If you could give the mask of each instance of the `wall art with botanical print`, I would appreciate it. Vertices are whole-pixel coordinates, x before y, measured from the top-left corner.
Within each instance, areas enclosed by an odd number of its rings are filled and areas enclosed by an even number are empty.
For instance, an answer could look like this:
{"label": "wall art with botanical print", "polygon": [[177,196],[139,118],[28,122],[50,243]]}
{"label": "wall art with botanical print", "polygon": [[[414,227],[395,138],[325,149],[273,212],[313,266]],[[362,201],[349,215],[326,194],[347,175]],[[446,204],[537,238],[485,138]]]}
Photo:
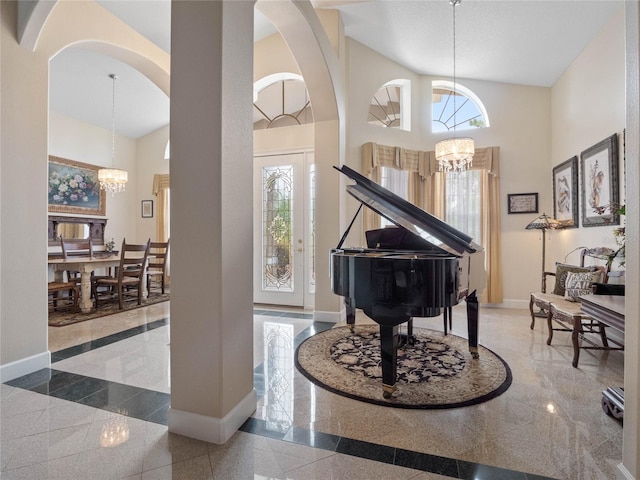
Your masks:
{"label": "wall art with botanical print", "polygon": [[578,199],[578,157],[575,156],[553,168],[553,188],[554,218],[559,221],[564,228],[576,228],[579,226]]}
{"label": "wall art with botanical print", "polygon": [[608,205],[619,203],[618,156],[618,134],[614,134],[581,153],[581,161],[582,225],[586,227],[606,225],[619,225],[619,216],[614,213],[597,213]]}

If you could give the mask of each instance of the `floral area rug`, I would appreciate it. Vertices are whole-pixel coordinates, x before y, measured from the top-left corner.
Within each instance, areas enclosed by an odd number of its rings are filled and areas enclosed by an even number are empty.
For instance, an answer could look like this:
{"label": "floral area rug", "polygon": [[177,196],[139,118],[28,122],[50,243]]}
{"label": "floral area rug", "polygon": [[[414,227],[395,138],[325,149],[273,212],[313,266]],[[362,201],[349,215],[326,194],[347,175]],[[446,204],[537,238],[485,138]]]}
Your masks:
{"label": "floral area rug", "polygon": [[131,310],[163,302],[170,300],[170,294],[153,293],[149,297],[142,300],[142,304],[138,305],[136,299],[124,301],[123,310],[119,309],[117,298],[109,301],[101,302],[98,309],[94,309],[88,313],[83,313],[79,311],[74,312],[71,308],[60,309],[55,311],[49,310],[48,317],[48,325],[58,327],[72,324],[92,319],[123,312],[124,311]]}
{"label": "floral area rug", "polygon": [[296,352],[296,366],[301,373],[315,384],[337,394],[374,404],[404,408],[427,409],[439,409],[469,406],[492,399],[506,391],[512,383],[511,372],[506,362],[487,348],[478,346],[479,358],[473,359],[466,339],[426,329],[414,328],[415,344],[402,346],[398,350],[396,390],[388,400],[383,397],[379,327],[375,325],[356,326],[353,333],[346,327],[339,327],[324,331],[309,338],[300,345]]}

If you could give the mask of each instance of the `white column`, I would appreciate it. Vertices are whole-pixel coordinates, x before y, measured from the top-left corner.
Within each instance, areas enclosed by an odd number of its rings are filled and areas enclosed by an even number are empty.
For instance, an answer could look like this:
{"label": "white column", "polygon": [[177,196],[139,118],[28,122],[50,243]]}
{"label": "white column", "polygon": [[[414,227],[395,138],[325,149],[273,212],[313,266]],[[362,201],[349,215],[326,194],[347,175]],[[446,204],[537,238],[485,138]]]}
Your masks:
{"label": "white column", "polygon": [[18,2],[0,2],[0,65],[0,209],[0,381],[4,382],[50,365],[50,356],[47,346],[47,307],[46,294],[47,272],[47,234],[45,226],[47,221],[47,184],[48,58],[37,52],[32,52],[18,45],[13,26],[17,25]]}
{"label": "white column", "polygon": [[636,479],[640,478],[640,427],[639,423],[640,365],[640,356],[637,348],[640,343],[640,328],[638,322],[640,307],[640,252],[638,241],[640,234],[640,176],[638,160],[640,148],[640,87],[639,83],[640,69],[640,13],[638,2],[625,2],[626,44],[626,103],[627,107],[626,120],[626,214],[626,268],[625,281],[626,285],[625,312],[625,399],[623,438],[623,462],[618,467],[618,479],[623,480]]}
{"label": "white column", "polygon": [[252,250],[252,149],[253,1],[180,1],[172,3],[171,110],[170,140],[171,148],[171,239],[172,245],[171,326],[171,408],[169,415],[169,431],[216,443],[224,443],[256,408],[253,380]]}

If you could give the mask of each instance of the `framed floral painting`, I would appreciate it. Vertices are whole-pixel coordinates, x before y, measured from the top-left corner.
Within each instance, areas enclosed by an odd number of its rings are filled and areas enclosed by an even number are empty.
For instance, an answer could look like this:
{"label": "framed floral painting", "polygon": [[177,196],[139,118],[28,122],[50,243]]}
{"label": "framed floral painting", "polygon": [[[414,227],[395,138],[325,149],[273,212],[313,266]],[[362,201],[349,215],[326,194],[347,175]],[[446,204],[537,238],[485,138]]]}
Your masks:
{"label": "framed floral painting", "polygon": [[581,163],[582,223],[583,227],[587,227],[619,224],[619,216],[614,213],[602,214],[598,212],[608,205],[618,203],[619,188],[618,177],[618,134],[614,134],[581,153]]}
{"label": "framed floral painting", "polygon": [[59,157],[49,156],[48,169],[48,211],[53,212],[92,215],[105,215],[106,207],[106,198],[105,191],[101,190],[98,180],[98,171],[99,167]]}

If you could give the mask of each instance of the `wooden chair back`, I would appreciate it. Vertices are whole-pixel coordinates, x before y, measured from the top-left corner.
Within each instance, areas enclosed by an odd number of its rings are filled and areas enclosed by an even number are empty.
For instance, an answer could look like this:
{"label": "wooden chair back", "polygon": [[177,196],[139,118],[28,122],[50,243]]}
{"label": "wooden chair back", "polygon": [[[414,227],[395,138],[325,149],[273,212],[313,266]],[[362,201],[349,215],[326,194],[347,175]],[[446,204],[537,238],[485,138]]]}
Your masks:
{"label": "wooden chair back", "polygon": [[596,247],[592,248],[585,248],[581,251],[580,258],[580,267],[590,266],[585,264],[587,258],[591,258],[597,260],[605,262],[605,265],[596,265],[602,272],[602,281],[599,283],[607,283],[609,271],[611,266],[611,262],[615,253],[613,249],[606,247]]}
{"label": "wooden chair back", "polygon": [[[150,248],[150,239],[144,244],[129,244],[123,239],[118,270],[115,277],[108,277],[98,278],[92,282],[92,289],[96,307],[99,308],[100,298],[103,297],[117,295],[120,310],[123,310],[124,295],[131,296],[130,291],[135,291],[137,295],[137,302],[139,306],[142,301],[142,295],[144,274]],[[100,287],[107,287],[107,290],[100,290]]]}
{"label": "wooden chair back", "polygon": [[141,283],[142,281],[150,249],[150,239],[144,244],[130,244],[126,243],[126,239],[123,239],[118,274],[119,279],[135,277]]}
{"label": "wooden chair back", "polygon": [[165,284],[166,270],[169,252],[170,239],[165,242],[151,242],[150,244],[151,250],[149,256],[147,275],[147,290],[150,295],[153,286],[159,286],[161,294],[165,294]]}
{"label": "wooden chair back", "polygon": [[93,256],[93,250],[91,238],[83,239],[80,240],[76,239],[65,239],[61,237],[60,239],[63,258],[66,259],[71,255]]}
{"label": "wooden chair back", "polygon": [[166,265],[168,256],[170,240],[167,240],[167,242],[151,242],[150,245],[149,261],[148,265],[148,269],[161,270],[164,272]]}

